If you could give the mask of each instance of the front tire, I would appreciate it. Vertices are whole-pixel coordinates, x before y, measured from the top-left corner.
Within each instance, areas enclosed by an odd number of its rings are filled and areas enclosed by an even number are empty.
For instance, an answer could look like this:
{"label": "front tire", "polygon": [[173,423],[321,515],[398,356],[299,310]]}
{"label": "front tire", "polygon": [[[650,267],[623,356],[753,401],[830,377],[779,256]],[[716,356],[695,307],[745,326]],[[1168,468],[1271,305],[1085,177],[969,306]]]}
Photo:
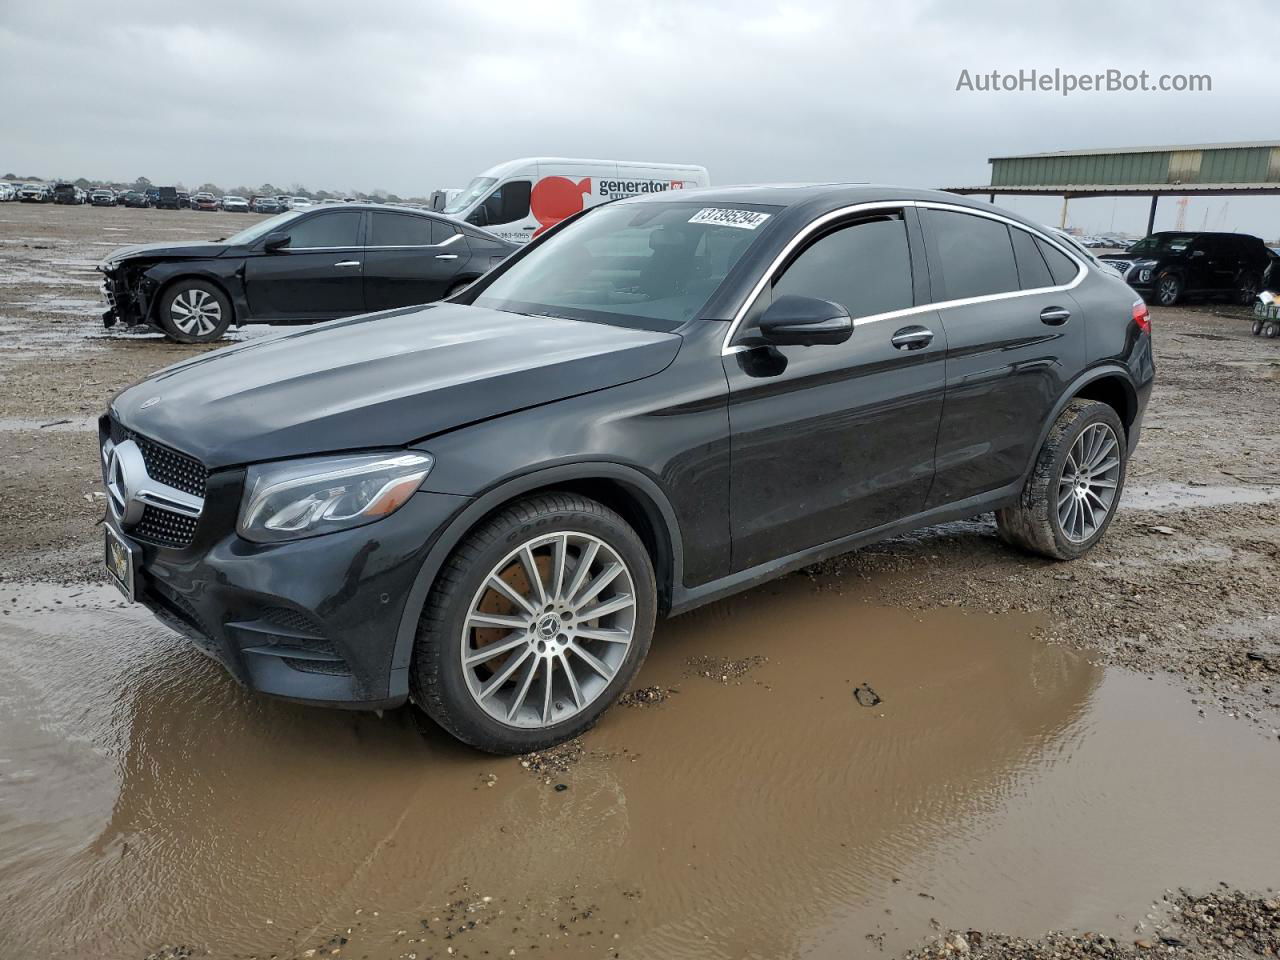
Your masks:
{"label": "front tire", "polygon": [[221,339],[232,320],[232,308],[229,299],[219,288],[203,280],[189,278],[176,281],[167,288],[157,307],[159,325],[170,339],[182,343],[205,343]]}
{"label": "front tire", "polygon": [[1016,505],[997,511],[997,525],[1002,540],[1030,552],[1058,560],[1076,559],[1088,552],[1102,537],[1113,518],[1122,494],[1127,464],[1124,426],[1113,408],[1101,402],[1077,399],[1070,401],[1052,427],[1041,448],[1037,461]]}
{"label": "front tire", "polygon": [[549,493],[514,503],[470,534],[444,564],[420,620],[409,679],[415,702],[446,731],[473,747],[499,754],[525,753],[561,743],[589,729],[633,679],[649,649],[656,613],[656,585],[651,561],[638,535],[618,514],[593,500],[571,493]]}
{"label": "front tire", "polygon": [[1157,277],[1155,283],[1156,302],[1162,306],[1174,306],[1182,299],[1184,288],[1182,280],[1176,273],[1164,273]]}

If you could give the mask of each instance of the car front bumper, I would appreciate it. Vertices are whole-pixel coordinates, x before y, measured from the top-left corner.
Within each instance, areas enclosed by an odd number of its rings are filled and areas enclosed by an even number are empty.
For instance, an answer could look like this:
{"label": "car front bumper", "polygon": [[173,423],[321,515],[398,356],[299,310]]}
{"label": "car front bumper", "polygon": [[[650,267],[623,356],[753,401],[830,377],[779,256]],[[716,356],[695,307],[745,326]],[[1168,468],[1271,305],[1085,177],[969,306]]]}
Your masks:
{"label": "car front bumper", "polygon": [[[191,545],[178,549],[140,542],[108,520],[139,553],[135,571],[136,599],[247,687],[266,694],[302,702],[355,709],[382,709],[402,704],[408,697],[408,655],[396,643],[409,592],[439,533],[469,498],[420,492],[392,516],[363,527],[285,543],[256,545],[234,533],[240,474],[233,481],[211,486]],[[210,527],[233,531],[222,535],[209,534]]]}

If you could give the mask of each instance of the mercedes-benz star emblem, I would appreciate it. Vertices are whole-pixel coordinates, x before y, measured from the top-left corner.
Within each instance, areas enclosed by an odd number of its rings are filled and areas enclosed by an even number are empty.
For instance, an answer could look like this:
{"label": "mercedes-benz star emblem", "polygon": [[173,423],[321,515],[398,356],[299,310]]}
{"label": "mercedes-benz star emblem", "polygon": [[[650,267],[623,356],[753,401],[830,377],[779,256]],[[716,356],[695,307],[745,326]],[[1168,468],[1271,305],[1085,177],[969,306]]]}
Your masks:
{"label": "mercedes-benz star emblem", "polygon": [[125,527],[136,525],[141,519],[144,506],[143,502],[134,496],[138,486],[147,475],[145,463],[141,451],[133,440],[126,440],[113,446],[108,456],[106,467],[106,481],[109,507],[114,517]]}

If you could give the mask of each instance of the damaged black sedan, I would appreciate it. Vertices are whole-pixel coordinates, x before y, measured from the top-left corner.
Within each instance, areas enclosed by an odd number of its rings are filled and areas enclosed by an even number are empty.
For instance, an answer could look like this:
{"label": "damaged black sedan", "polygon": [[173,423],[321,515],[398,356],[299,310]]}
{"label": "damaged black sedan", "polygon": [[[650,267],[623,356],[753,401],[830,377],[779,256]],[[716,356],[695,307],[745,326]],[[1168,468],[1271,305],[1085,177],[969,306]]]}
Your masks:
{"label": "damaged black sedan", "polygon": [[109,308],[103,315],[104,325],[149,326],[180,342],[192,343],[219,340],[232,323],[309,323],[438,300],[455,294],[509,255],[516,247],[490,233],[439,215],[367,204],[296,211],[270,218],[221,241],[132,246],[112,252],[98,267],[104,276],[102,289]]}

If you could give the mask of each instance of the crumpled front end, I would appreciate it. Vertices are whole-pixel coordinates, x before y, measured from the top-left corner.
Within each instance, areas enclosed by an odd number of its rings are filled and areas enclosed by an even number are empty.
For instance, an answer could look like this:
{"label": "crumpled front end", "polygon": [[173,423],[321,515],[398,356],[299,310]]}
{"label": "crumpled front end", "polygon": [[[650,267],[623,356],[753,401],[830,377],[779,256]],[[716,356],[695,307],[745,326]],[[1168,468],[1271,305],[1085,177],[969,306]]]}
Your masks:
{"label": "crumpled front end", "polygon": [[109,328],[119,323],[125,326],[133,326],[147,323],[151,304],[158,287],[157,283],[146,276],[146,266],[126,263],[104,264],[99,267],[103,275],[102,292],[108,308],[102,315],[104,327]]}

